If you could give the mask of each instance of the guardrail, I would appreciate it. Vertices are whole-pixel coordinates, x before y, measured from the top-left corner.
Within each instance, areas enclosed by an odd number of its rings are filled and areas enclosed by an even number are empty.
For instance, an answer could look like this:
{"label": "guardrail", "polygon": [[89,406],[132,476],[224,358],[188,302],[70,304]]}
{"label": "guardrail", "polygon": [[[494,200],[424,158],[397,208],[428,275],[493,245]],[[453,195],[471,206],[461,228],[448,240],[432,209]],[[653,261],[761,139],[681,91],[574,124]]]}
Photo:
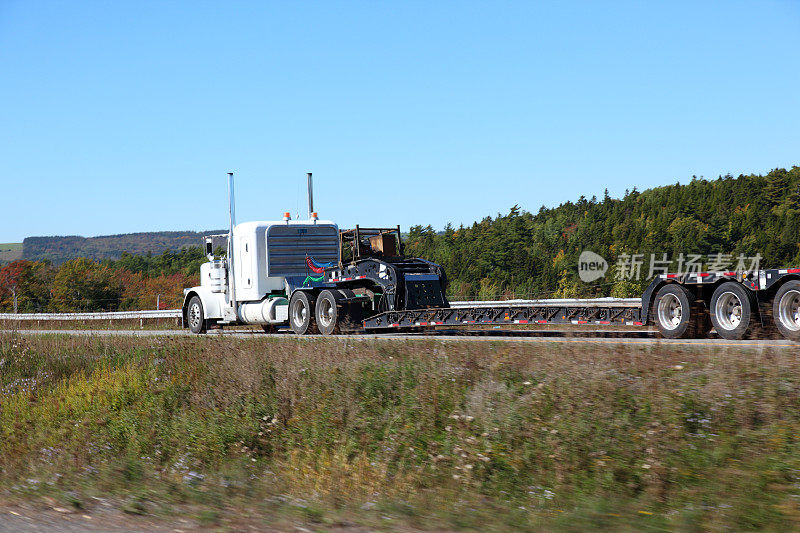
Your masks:
{"label": "guardrail", "polygon": [[181,318],[183,312],[179,309],[173,309],[169,310],[122,311],[116,312],[63,313],[0,313],[0,320],[10,320],[31,321],[33,320],[44,321],[95,320],[113,320],[134,319]]}

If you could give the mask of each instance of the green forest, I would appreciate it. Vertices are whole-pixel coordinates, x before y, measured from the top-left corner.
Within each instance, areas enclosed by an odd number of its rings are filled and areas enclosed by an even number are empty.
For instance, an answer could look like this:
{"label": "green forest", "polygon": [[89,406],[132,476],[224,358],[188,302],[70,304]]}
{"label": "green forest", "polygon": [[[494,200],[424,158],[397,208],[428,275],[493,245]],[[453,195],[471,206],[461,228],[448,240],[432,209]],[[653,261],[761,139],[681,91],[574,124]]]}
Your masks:
{"label": "green forest", "polygon": [[[800,167],[795,166],[790,170],[776,169],[765,175],[722,176],[715,180],[693,179],[686,185],[678,184],[639,191],[634,188],[619,199],[605,195],[603,199],[581,197],[576,201],[530,213],[514,205],[507,214],[488,217],[468,227],[446,227],[442,233],[428,226],[413,226],[410,231],[406,252],[442,264],[450,279],[449,296],[459,299],[492,299],[500,297],[531,297],[638,296],[649,281],[650,254],[674,260],[671,271],[676,271],[678,256],[723,254],[731,256],[731,268],[736,267],[736,258],[741,254],[747,257],[761,256],[760,268],[773,268],[800,263]],[[578,279],[578,256],[584,250],[591,250],[608,260],[611,269],[603,279],[589,285]],[[643,254],[640,280],[616,280],[614,266],[623,254]]]}
{"label": "green forest", "polygon": [[[702,270],[709,270],[711,255],[728,258],[730,266],[716,270],[735,269],[738,255],[750,258],[760,255],[760,268],[800,265],[800,166],[787,170],[778,168],[765,175],[722,176],[715,180],[693,179],[686,185],[677,184],[640,191],[633,189],[620,198],[581,198],[552,208],[541,207],[535,214],[513,205],[508,213],[456,228],[449,226],[438,232],[430,226],[413,226],[407,235],[406,254],[437,262],[444,267],[449,280],[448,295],[453,300],[550,297],[638,296],[650,280],[650,255],[671,261],[669,271],[677,271],[680,257],[702,256]],[[183,288],[198,284],[199,266],[205,259],[200,247],[185,246],[177,251],[168,250],[158,255],[123,252],[117,260],[77,258],[58,264],[65,255],[12,262],[0,269],[0,311],[11,311],[15,292],[19,311],[153,309],[158,299],[162,306],[179,307]],[[604,278],[584,284],[578,277],[578,256],[586,249],[605,257],[610,267]],[[617,262],[627,255],[641,254],[640,276],[618,279]],[[200,240],[196,235],[181,234],[181,238]],[[109,249],[118,245],[109,240],[103,244]],[[146,234],[135,234],[140,246]]]}

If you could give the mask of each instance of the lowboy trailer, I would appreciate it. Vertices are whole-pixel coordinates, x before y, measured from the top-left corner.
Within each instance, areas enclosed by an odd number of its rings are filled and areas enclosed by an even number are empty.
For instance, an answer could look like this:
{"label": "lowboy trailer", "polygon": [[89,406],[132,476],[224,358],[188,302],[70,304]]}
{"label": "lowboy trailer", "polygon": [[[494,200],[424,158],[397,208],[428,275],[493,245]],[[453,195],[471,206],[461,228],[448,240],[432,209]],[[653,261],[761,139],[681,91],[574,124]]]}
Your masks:
{"label": "lowboy trailer", "polygon": [[[183,321],[195,334],[205,332],[207,328],[243,324],[260,324],[267,332],[286,324],[297,334],[321,333],[326,336],[344,331],[399,330],[443,326],[543,324],[655,326],[665,338],[707,337],[713,328],[722,339],[737,339],[778,332],[790,340],[800,341],[800,268],[774,269],[738,272],[698,272],[658,275],[639,298],[556,299],[450,304],[445,295],[447,281],[443,267],[427,260],[405,256],[399,228],[362,228],[340,231],[334,222],[319,220],[313,209],[312,178],[308,173],[309,219],[293,221],[287,212],[280,221],[235,223],[233,175],[229,173],[230,228],[228,234],[205,237],[204,241],[209,261],[201,266],[201,286],[184,290]],[[223,258],[214,257],[214,244],[224,239],[227,251]]]}
{"label": "lowboy trailer", "polygon": [[800,341],[800,268],[734,272],[703,272],[660,275],[653,280],[640,298],[548,299],[529,301],[500,301],[432,309],[421,309],[384,312],[364,320],[364,329],[445,326],[543,324],[657,326],[661,336],[668,338],[703,338],[708,336],[713,328],[721,338],[733,340],[756,336],[771,336],[778,332],[789,340]]}

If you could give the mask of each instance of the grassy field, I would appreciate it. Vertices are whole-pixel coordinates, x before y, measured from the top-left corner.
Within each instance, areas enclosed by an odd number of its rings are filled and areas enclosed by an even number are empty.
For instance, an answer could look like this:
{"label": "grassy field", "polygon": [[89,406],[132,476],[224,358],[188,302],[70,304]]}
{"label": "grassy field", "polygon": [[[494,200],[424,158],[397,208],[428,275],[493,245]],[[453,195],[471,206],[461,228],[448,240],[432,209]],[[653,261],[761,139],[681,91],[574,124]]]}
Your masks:
{"label": "grassy field", "polygon": [[784,529],[800,527],[800,362],[792,348],[739,351],[728,347],[693,349],[656,344],[624,347],[607,345],[408,342],[385,343],[284,339],[22,337],[5,333],[0,336],[0,501],[9,502],[45,501],[91,514],[99,496],[127,514],[167,520],[180,517],[223,530],[255,526],[359,529],[583,530],[592,528],[665,530]]}
{"label": "grassy field", "polygon": [[0,243],[0,263],[10,262],[22,258],[22,243]]}

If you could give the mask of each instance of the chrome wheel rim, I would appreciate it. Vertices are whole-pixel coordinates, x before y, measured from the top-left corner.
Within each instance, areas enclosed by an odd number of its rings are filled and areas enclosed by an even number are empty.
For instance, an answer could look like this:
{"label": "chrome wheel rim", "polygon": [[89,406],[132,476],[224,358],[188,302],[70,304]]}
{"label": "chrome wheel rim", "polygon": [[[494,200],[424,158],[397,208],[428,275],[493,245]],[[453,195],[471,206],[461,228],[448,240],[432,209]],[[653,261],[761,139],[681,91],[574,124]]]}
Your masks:
{"label": "chrome wheel rim", "polygon": [[718,325],[724,329],[728,330],[732,330],[736,328],[741,324],[742,318],[742,303],[738,296],[732,292],[724,292],[717,300],[714,310]]}
{"label": "chrome wheel rim", "polygon": [[197,328],[200,326],[202,314],[201,308],[198,303],[195,303],[190,306],[189,313],[189,323],[192,328]]}
{"label": "chrome wheel rim", "polygon": [[319,313],[318,320],[321,326],[325,328],[331,326],[334,320],[334,307],[330,300],[326,298],[319,300]]}
{"label": "chrome wheel rim", "polygon": [[305,303],[301,300],[297,299],[293,306],[292,313],[292,318],[294,323],[298,326],[304,325],[308,312]]}
{"label": "chrome wheel rim", "polygon": [[789,290],[781,298],[779,302],[779,318],[782,324],[788,329],[792,331],[800,331],[800,291],[794,290]]}
{"label": "chrome wheel rim", "polygon": [[674,330],[680,325],[682,318],[682,306],[680,301],[676,295],[672,294],[666,294],[659,300],[658,309],[658,313],[659,323],[665,328],[669,330]]}

